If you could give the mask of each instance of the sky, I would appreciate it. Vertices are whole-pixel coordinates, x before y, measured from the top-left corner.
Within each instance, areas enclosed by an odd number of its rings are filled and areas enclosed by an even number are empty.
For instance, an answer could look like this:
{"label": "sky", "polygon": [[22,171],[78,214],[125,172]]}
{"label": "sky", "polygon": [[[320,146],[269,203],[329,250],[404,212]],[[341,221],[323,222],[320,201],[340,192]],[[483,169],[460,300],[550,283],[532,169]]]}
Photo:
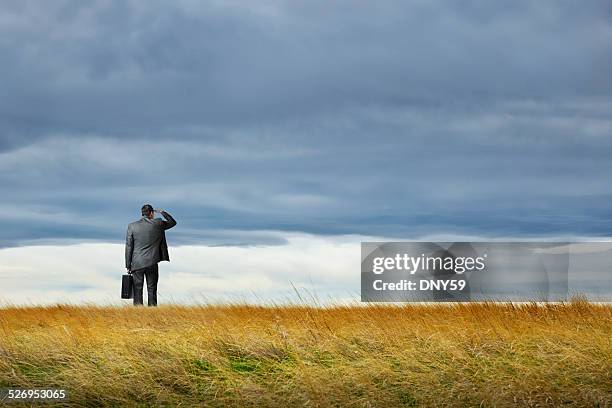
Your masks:
{"label": "sky", "polygon": [[[168,210],[179,222],[168,234],[172,261],[162,269],[205,294],[237,294],[232,277],[210,285],[212,263],[244,274],[236,257],[261,258],[251,291],[269,294],[263,282],[273,279],[278,290],[309,284],[322,294],[334,287],[348,296],[359,289],[359,242],[366,239],[405,240],[457,237],[487,239],[604,239],[612,234],[612,7],[608,1],[581,2],[385,1],[64,1],[4,1],[0,6],[0,185],[0,302],[113,299],[116,276],[122,273],[126,224],[139,218],[139,207],[146,202]],[[278,275],[279,260],[291,258],[304,265],[303,273]],[[328,268],[327,248],[338,245],[353,254]],[[321,250],[317,267],[302,255],[304,245]],[[167,294],[186,299],[190,294],[168,283]],[[41,264],[36,260],[45,251],[58,254]],[[333,284],[320,277],[323,269],[333,276]]]}

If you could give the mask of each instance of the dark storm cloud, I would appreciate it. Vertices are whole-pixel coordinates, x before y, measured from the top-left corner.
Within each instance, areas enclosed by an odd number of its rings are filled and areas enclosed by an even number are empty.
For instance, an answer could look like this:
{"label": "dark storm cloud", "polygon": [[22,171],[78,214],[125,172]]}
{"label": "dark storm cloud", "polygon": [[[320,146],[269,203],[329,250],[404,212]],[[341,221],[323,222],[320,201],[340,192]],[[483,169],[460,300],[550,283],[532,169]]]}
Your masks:
{"label": "dark storm cloud", "polygon": [[17,245],[40,239],[121,240],[125,223],[138,216],[138,208],[145,200],[173,210],[182,225],[174,234],[185,243],[284,243],[277,236],[253,231],[295,230],[326,234],[349,233],[410,238],[438,233],[496,236],[555,235],[609,235],[612,164],[612,55],[612,10],[607,2],[510,2],[378,2],[153,2],[18,2],[4,2],[0,9],[0,83],[0,181],[2,188],[0,246]]}

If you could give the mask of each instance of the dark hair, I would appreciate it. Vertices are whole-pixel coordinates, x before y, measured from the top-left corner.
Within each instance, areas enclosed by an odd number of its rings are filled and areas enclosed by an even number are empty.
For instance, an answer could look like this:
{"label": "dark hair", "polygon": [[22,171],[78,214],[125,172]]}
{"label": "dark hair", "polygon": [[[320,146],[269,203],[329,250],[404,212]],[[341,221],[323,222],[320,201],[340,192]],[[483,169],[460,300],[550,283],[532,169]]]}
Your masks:
{"label": "dark hair", "polygon": [[146,204],[142,206],[141,210],[141,214],[144,216],[149,216],[154,211],[153,207],[149,204]]}

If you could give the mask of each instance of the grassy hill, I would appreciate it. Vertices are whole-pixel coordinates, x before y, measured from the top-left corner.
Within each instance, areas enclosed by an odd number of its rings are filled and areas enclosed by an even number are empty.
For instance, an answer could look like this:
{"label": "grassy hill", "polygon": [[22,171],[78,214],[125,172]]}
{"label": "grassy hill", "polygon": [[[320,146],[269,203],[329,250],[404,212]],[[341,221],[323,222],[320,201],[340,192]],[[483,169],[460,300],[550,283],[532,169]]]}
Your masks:
{"label": "grassy hill", "polygon": [[612,307],[576,301],[565,304],[478,304],[341,307],[263,307],[244,305],[187,307],[170,305],[157,308],[56,306],[0,309],[0,387],[65,388],[70,399],[55,406],[322,406],[382,407],[391,406],[608,406],[612,398]]}

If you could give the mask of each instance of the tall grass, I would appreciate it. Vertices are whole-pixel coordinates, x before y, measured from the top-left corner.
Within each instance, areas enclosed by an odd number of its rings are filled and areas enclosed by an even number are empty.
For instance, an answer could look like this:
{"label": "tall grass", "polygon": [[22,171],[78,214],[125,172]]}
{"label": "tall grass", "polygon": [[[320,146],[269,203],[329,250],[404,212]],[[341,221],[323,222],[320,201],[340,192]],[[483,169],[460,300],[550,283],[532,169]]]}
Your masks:
{"label": "tall grass", "polygon": [[316,307],[300,306],[264,307],[248,305],[164,306],[157,308],[56,306],[0,309],[0,387],[52,387],[68,389],[69,401],[56,404],[63,406],[324,406],[384,407],[389,406],[609,406],[612,395],[612,307],[579,300],[564,304],[503,304],[499,303],[389,306],[385,305]]}

